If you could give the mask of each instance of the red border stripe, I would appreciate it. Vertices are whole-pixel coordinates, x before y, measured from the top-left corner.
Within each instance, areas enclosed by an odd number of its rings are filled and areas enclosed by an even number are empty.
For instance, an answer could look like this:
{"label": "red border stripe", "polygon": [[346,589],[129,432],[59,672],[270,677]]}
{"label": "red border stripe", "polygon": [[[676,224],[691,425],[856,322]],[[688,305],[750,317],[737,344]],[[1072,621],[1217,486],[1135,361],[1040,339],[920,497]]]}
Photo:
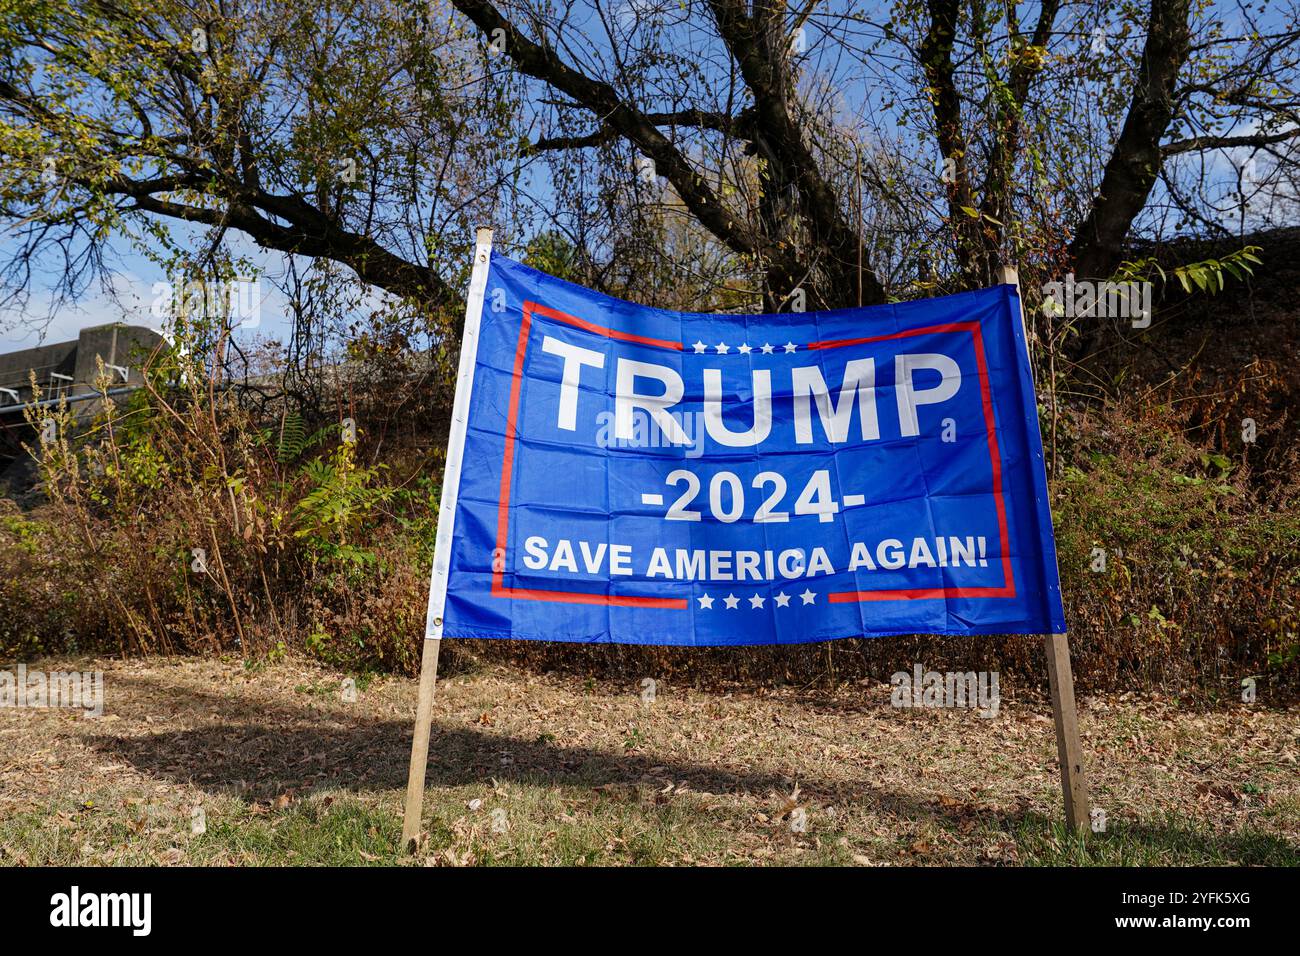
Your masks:
{"label": "red border stripe", "polygon": [[659,339],[616,330],[601,326],[551,308],[533,302],[525,301],[523,307],[525,315],[538,314],[554,320],[560,321],[586,331],[612,339],[679,351],[683,350],[683,343]]}
{"label": "red border stripe", "polygon": [[1001,543],[1004,584],[1000,587],[937,588],[832,592],[827,595],[830,603],[852,603],[889,600],[912,600],[962,598],[1011,598],[1017,595],[1009,551],[1010,547],[1003,487],[1000,455],[996,435],[996,425],[988,378],[988,372],[980,325],[977,321],[963,321],[907,330],[878,336],[838,340],[809,344],[810,351],[865,344],[926,334],[967,332],[971,334],[978,367],[982,402],[992,471],[993,493]]}
{"label": "red border stripe", "polygon": [[689,603],[686,599],[628,595],[617,595],[549,590],[509,588],[505,586],[503,568],[509,533],[509,505],[523,370],[533,312],[609,338],[680,350],[681,344],[620,332],[590,323],[567,314],[532,302],[525,302],[514,363],[509,411],[507,418],[498,515],[496,550],[493,559],[492,596],[500,598],[594,605],[686,609]]}
{"label": "red border stripe", "polygon": [[[1000,587],[942,588],[829,592],[829,603],[852,603],[894,600],[914,600],[960,598],[1008,598],[1017,595],[1009,551],[1009,539],[1000,458],[981,327],[977,321],[963,321],[900,331],[884,335],[810,343],[808,350],[826,350],[929,334],[970,332],[979,370],[981,396],[992,471],[993,492],[1001,542],[1004,585]],[[535,302],[525,301],[516,351],[507,421],[498,513],[496,549],[503,556],[507,548],[509,531],[509,504],[523,369],[533,314],[537,314],[607,338],[678,351],[683,351],[683,343],[642,336],[601,326]],[[534,589],[507,588],[504,584],[503,561],[493,557],[492,597],[607,606],[633,606],[684,609],[689,605],[686,599]]]}

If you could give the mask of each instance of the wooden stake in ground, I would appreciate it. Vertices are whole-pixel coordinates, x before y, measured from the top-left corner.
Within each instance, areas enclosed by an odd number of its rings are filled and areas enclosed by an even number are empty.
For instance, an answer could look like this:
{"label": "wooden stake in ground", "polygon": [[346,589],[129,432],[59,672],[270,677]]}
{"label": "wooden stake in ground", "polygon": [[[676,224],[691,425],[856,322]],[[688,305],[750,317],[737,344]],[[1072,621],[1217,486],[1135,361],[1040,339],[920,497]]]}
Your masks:
{"label": "wooden stake in ground", "polygon": [[422,657],[417,709],[405,802],[402,841],[403,847],[411,851],[418,847],[437,667],[443,628],[443,617],[460,475],[477,352],[479,329],[491,254],[492,230],[481,228],[477,230],[475,251],[462,338],[457,382],[447,449]]}
{"label": "wooden stake in ground", "polygon": [[1065,813],[1068,827],[1079,833],[1090,832],[1090,803],[1086,777],[1083,766],[1081,741],[1078,727],[1068,641],[1066,634],[1047,634],[1044,638],[1061,776]]}
{"label": "wooden stake in ground", "polygon": [[432,709],[441,639],[424,640],[416,716],[405,803],[402,842],[402,846],[413,852],[418,845],[431,725]]}
{"label": "wooden stake in ground", "polygon": [[[1067,634],[1045,634],[1044,642],[1053,712],[1067,826],[1076,833],[1090,832],[1090,803],[1086,775],[1084,771]],[[1001,283],[1015,285],[1019,297],[1018,272],[1014,267],[1005,266],[1000,269]],[[1028,333],[1021,304],[1021,322],[1024,331],[1027,359],[1029,355]]]}

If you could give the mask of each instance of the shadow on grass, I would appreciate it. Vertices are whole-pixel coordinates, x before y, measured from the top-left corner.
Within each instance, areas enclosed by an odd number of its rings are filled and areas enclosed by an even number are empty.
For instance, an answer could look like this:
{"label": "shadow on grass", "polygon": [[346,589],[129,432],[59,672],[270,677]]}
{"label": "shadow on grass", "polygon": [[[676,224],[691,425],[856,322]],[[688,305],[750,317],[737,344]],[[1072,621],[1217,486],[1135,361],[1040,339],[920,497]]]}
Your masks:
{"label": "shadow on grass", "polygon": [[[98,736],[89,739],[94,749],[126,761],[151,776],[191,784],[214,793],[236,794],[248,800],[268,799],[291,789],[300,795],[318,790],[341,789],[367,793],[405,787],[412,729],[406,722],[374,721],[348,727],[270,729],[262,725],[238,724],[126,737]],[[766,794],[791,788],[793,780],[781,774],[752,772],[591,748],[560,746],[543,736],[530,740],[467,728],[450,728],[434,723],[426,777],[429,787],[451,787],[497,780],[548,786],[585,786],[632,785],[647,781],[687,782],[695,791]]]}
{"label": "shadow on grass", "polygon": [[[139,693],[122,695],[124,699],[167,696],[175,717],[205,722],[200,727],[138,735],[99,734],[86,739],[97,751],[116,756],[151,776],[194,785],[211,792],[238,795],[250,801],[268,799],[292,790],[301,795],[319,790],[340,789],[364,792],[404,788],[413,730],[409,722],[366,717],[348,709],[245,700],[191,687],[177,687],[134,676],[119,682]],[[712,765],[666,760],[656,756],[585,747],[561,746],[546,734],[529,739],[459,724],[449,726],[436,716],[429,753],[427,784],[447,787],[501,780],[548,786],[634,785],[646,781],[687,782],[693,790],[717,793],[751,793],[765,797],[772,791],[789,792],[794,776]],[[843,795],[844,783],[818,790],[819,795]],[[216,714],[234,722],[212,723]],[[805,794],[816,789],[800,779]]]}

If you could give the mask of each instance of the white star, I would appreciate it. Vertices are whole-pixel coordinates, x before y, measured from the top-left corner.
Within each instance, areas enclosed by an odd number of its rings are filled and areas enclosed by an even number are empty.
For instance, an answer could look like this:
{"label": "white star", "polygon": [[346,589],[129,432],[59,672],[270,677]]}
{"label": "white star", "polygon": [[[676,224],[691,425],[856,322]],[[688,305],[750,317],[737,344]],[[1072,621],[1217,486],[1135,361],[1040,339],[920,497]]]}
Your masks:
{"label": "white star", "polygon": [[792,353],[796,351],[797,347],[793,342],[787,342],[784,347],[784,351],[787,353]]}
{"label": "white star", "polygon": [[764,598],[756,593],[748,600],[752,609],[761,609],[764,605]]}
{"label": "white star", "polygon": [[800,596],[804,605],[811,605],[814,603],[816,594],[806,589]]}
{"label": "white star", "polygon": [[696,354],[702,354],[706,351],[707,347],[702,341],[698,341],[693,344],[693,349]]}
{"label": "white star", "polygon": [[724,343],[719,343],[715,348],[716,354],[725,354],[729,351],[729,347]]}
{"label": "white star", "polygon": [[739,603],[739,599],[734,596],[734,594],[729,594],[724,600],[727,609],[736,609]]}
{"label": "white star", "polygon": [[701,609],[711,609],[714,602],[714,600],[710,595],[706,594],[701,596],[697,599]]}
{"label": "white star", "polygon": [[790,602],[790,596],[782,592],[775,595],[774,599],[778,607],[788,607]]}
{"label": "white star", "polygon": [[753,349],[746,343],[738,347],[738,352],[742,354],[749,354]]}
{"label": "white star", "polygon": [[765,343],[760,350],[764,354],[772,354],[775,348],[769,343]]}

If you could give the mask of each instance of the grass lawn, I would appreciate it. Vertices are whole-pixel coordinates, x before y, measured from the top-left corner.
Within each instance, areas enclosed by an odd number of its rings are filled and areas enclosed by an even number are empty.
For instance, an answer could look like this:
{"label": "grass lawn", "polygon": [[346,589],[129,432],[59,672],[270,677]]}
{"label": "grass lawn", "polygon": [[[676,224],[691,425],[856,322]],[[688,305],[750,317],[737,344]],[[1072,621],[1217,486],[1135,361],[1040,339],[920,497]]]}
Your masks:
{"label": "grass lawn", "polygon": [[414,858],[400,852],[401,813],[415,696],[414,681],[363,679],[355,702],[341,699],[343,675],[297,659],[250,668],[238,661],[61,659],[27,663],[31,669],[105,671],[105,713],[96,719],[56,710],[0,709],[0,865],[324,864],[329,865],[586,865],[803,864],[813,865],[1300,864],[1300,713],[1248,705],[1212,712],[1184,710],[1165,698],[1133,695],[1081,701],[1081,720],[1094,804],[1106,813],[1106,830],[1081,842],[1063,833],[1051,711],[1041,700],[1016,700],[1005,682],[999,715],[985,720],[972,711],[895,710],[886,684],[859,684],[827,691],[709,692],[659,684],[653,705],[643,705],[639,689],[489,666],[439,681],[425,801],[425,841]]}

